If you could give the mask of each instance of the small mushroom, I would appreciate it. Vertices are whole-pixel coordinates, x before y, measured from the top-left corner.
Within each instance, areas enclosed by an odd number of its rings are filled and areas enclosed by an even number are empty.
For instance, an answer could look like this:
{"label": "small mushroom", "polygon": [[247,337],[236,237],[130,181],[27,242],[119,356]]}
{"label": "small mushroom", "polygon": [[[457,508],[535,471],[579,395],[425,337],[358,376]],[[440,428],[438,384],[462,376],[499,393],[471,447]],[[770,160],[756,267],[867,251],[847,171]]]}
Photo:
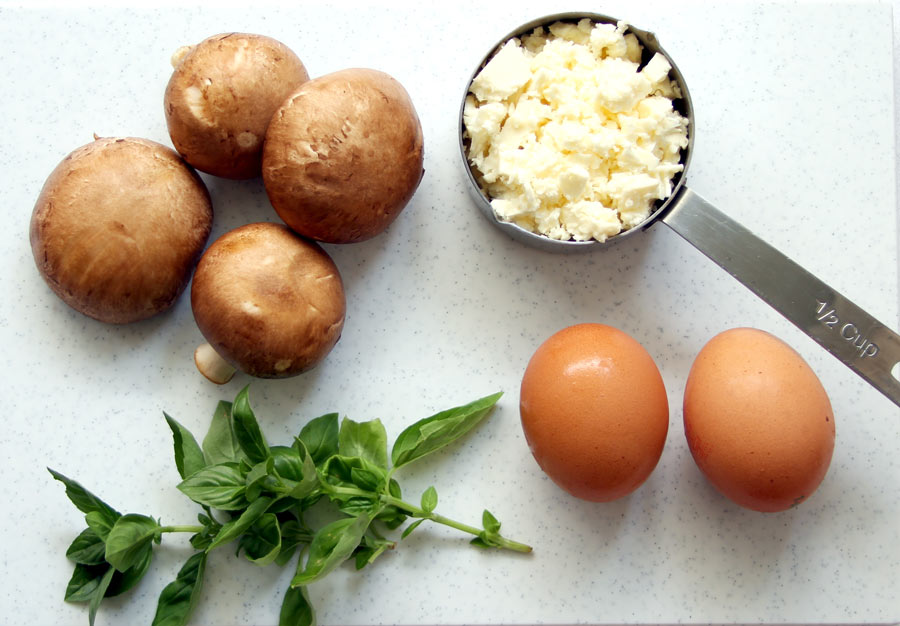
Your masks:
{"label": "small mushroom", "polygon": [[49,287],[72,308],[103,322],[123,324],[148,318],[171,307],[187,285],[190,274],[209,237],[213,214],[209,194],[200,177],[172,149],[142,138],[99,138],[69,154],[52,172],[42,188],[33,211],[30,226],[30,239],[36,266]]}
{"label": "small mushroom", "polygon": [[279,378],[294,376],[314,367],[333,349],[342,331],[346,307],[342,280],[337,267],[325,251],[315,242],[302,238],[282,224],[252,223],[228,232],[214,242],[203,255],[194,274],[191,292],[192,309],[198,327],[208,343],[195,351],[195,363],[203,375],[217,384],[227,382],[236,368],[254,377]]}
{"label": "small mushroom", "polygon": [[269,124],[263,149],[262,176],[272,206],[283,221],[301,235],[327,243],[351,243],[374,237],[386,229],[410,201],[423,176],[423,136],[420,121],[408,93],[396,79],[378,70],[354,68],[339,71],[304,82],[277,110]]}
{"label": "small mushroom", "polygon": [[171,57],[174,70],[166,88],[164,102],[167,125],[173,145],[186,161],[198,169],[217,176],[234,179],[245,179],[259,176],[262,147],[267,127],[274,112],[290,93],[309,78],[302,61],[283,43],[266,36],[243,33],[226,33],[209,37],[196,45],[180,47]]}

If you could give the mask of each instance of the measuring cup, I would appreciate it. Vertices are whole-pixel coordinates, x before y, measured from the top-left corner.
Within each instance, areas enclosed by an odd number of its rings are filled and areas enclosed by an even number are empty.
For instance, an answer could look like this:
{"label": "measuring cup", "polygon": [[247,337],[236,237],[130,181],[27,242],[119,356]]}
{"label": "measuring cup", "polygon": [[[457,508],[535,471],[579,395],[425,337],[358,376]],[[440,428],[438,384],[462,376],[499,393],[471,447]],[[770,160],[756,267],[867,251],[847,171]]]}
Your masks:
{"label": "measuring cup", "polygon": [[900,407],[900,336],[839,293],[703,199],[685,184],[692,155],[695,119],[689,91],[680,70],[652,33],[629,26],[628,31],[636,36],[643,48],[641,66],[658,52],[665,56],[671,66],[670,76],[680,88],[682,97],[673,101],[673,107],[688,119],[688,144],[681,154],[683,169],[673,180],[673,193],[657,205],[643,222],[602,242],[596,241],[559,241],[527,230],[497,217],[468,159],[463,113],[470,86],[475,77],[501,46],[511,39],[532,32],[537,26],[547,26],[558,21],[575,22],[585,18],[595,23],[617,24],[619,20],[601,14],[578,12],[567,12],[543,17],[527,22],[502,38],[483,59],[468,80],[459,112],[459,146],[473,199],[487,218],[513,238],[536,248],[556,252],[579,252],[605,247],[637,234],[657,222],[665,224],[738,280],[893,402]]}

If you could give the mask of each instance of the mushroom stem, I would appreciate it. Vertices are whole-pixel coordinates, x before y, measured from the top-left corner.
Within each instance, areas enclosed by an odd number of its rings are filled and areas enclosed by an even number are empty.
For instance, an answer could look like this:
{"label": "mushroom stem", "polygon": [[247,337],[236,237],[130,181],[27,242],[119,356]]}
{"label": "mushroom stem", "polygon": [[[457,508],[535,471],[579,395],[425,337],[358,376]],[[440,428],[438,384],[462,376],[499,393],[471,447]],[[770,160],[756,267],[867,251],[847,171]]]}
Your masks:
{"label": "mushroom stem", "polygon": [[178,66],[184,58],[195,46],[190,45],[186,45],[178,48],[172,55],[170,59],[170,62],[173,68]]}
{"label": "mushroom stem", "polygon": [[235,368],[221,357],[209,343],[204,343],[196,348],[194,354],[194,361],[197,368],[207,379],[216,384],[224,384],[231,380],[236,370]]}

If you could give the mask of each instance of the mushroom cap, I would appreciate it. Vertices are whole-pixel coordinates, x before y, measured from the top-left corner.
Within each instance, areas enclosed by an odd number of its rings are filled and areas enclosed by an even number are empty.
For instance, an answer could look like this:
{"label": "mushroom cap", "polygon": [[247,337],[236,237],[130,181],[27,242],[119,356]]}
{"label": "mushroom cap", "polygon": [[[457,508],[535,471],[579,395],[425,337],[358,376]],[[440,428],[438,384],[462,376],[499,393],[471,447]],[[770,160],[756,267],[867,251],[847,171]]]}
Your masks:
{"label": "mushroom cap", "polygon": [[354,68],[339,71],[304,82],[280,107],[270,122],[263,150],[262,176],[270,201],[280,218],[295,231],[309,238],[331,243],[349,243],[371,238],[386,229],[408,203],[422,179],[424,146],[421,124],[409,95],[399,81],[377,70]]}
{"label": "mushroom cap", "polygon": [[47,178],[35,205],[30,224],[30,241],[38,271],[52,290],[71,307],[95,319],[110,323],[128,323],[147,318],[170,308],[187,285],[192,270],[207,241],[213,218],[210,196],[202,180],[173,150],[153,141],[139,138],[100,138],[68,154]]}
{"label": "mushroom cap", "polygon": [[211,244],[199,262],[192,281],[191,300],[195,320],[202,334],[220,356],[249,375],[262,378],[281,378],[297,375],[315,366],[329,353],[339,339],[343,326],[346,306],[342,280],[337,267],[325,251],[314,242],[301,237],[283,225],[271,223],[252,223],[228,232]]}
{"label": "mushroom cap", "polygon": [[167,85],[164,98],[166,122],[173,145],[188,163],[200,170],[218,176],[233,179],[246,179],[259,176],[263,143],[267,127],[274,112],[295,89],[309,78],[302,61],[283,43],[266,36],[242,33],[226,33],[213,36],[188,49],[178,62]]}

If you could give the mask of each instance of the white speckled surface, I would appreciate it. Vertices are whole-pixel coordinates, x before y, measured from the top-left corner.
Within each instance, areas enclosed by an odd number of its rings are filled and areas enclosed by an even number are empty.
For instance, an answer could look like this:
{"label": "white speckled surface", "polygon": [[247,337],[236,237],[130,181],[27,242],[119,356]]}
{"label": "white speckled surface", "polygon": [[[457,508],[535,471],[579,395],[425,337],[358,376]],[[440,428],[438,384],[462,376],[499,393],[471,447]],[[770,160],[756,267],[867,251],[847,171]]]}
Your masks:
{"label": "white speckled surface", "polygon": [[[476,523],[486,505],[503,523],[506,534],[536,546],[531,556],[478,552],[451,530],[424,527],[363,573],[344,568],[310,590],[322,624],[429,623],[887,623],[900,621],[900,410],[675,235],[661,226],[621,246],[587,256],[555,256],[524,249],[487,224],[465,192],[454,126],[465,80],[485,51],[500,35],[534,16],[578,7],[557,1],[480,5],[467,1],[452,3],[291,3],[256,11],[236,8],[0,8],[1,166],[4,173],[0,319],[6,406],[0,453],[6,472],[0,492],[4,538],[0,572],[0,604],[5,624],[84,624],[88,610],[61,601],[71,567],[62,555],[83,521],[44,469],[48,465],[79,480],[122,511],[150,513],[168,523],[191,523],[197,510],[179,491],[163,409],[202,436],[217,399],[231,399],[247,378],[215,388],[193,370],[192,349],[201,340],[184,297],[168,315],[127,327],[104,326],[69,310],[45,287],[34,267],[26,235],[31,208],[45,177],[66,153],[98,135],[137,135],[168,143],[161,107],[170,54],[179,46],[228,29],[271,34],[294,49],[314,76],[352,65],[388,71],[406,86],[418,108],[426,137],[426,176],[413,201],[387,233],[363,244],[327,247],[345,278],[349,306],[344,336],[322,367],[294,380],[253,382],[253,402],[271,441],[288,440],[307,418],[333,409],[358,420],[381,417],[392,438],[410,421],[498,389],[507,392],[490,420],[450,451],[398,475],[412,499],[433,483],[446,514]],[[655,31],[689,82],[697,114],[697,142],[689,181],[698,192],[894,328],[898,318],[896,174],[891,6],[858,3],[688,4],[611,2],[591,7]],[[691,360],[705,341],[721,330],[741,324],[765,328],[795,346],[819,374],[833,401],[839,434],[831,471],[814,498],[786,514],[762,515],[739,509],[712,491],[692,462],[681,429],[680,397]],[[518,381],[531,352],[553,331],[580,321],[603,321],[631,333],[656,357],[669,391],[671,424],[665,452],[650,481],[630,497],[604,506],[576,501],[554,487],[531,460],[517,420]],[[258,569],[224,551],[214,554],[194,624],[274,624],[290,570]],[[136,590],[101,607],[98,624],[150,623],[159,592],[189,553],[185,538],[166,536],[148,576]],[[275,220],[259,181],[237,183],[207,178],[216,208],[215,236],[246,221]]]}

